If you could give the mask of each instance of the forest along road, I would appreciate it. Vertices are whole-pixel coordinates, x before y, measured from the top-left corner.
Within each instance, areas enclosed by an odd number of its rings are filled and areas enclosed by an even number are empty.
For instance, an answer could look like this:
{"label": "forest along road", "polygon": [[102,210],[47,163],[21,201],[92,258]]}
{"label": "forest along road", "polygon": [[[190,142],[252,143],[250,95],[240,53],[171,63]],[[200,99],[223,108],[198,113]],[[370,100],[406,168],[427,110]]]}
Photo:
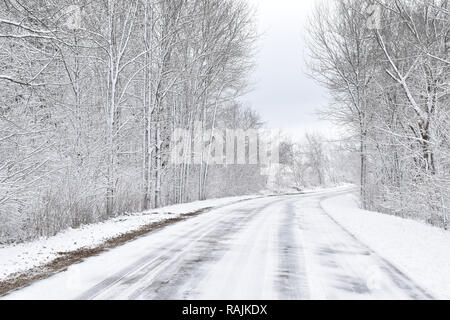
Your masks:
{"label": "forest along road", "polygon": [[247,201],[220,208],[182,222],[172,225],[96,257],[92,257],[52,277],[10,294],[5,299],[230,299],[400,299],[431,299],[432,297],[384,258],[375,253],[344,229],[321,209],[320,203],[324,199],[335,196],[337,192],[306,195],[272,197]]}

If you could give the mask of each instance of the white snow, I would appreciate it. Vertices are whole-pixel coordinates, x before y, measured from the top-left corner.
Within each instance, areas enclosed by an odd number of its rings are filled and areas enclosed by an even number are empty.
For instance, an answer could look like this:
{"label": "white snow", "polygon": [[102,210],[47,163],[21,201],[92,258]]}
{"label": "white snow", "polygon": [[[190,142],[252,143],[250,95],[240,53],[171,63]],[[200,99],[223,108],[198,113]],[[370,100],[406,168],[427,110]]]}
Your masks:
{"label": "white snow", "polygon": [[171,219],[203,209],[213,207],[218,207],[240,201],[249,199],[258,198],[257,194],[252,196],[246,196],[215,199],[171,206],[151,211],[126,215],[100,223],[84,226],[78,229],[70,229],[60,233],[53,237],[43,238],[30,242],[16,245],[0,246],[0,281],[4,280],[16,273],[25,272],[33,268],[45,265],[58,257],[58,253],[74,251],[84,248],[94,248],[100,245],[109,239],[129,232],[136,231],[143,227],[153,223]]}
{"label": "white snow", "polygon": [[359,209],[355,195],[348,194],[323,201],[321,205],[326,212],[331,216],[342,226],[377,253],[388,260],[417,283],[424,287],[438,299],[450,299],[450,232],[418,222],[375,212],[371,212]]}
{"label": "white snow", "polygon": [[[450,236],[447,232],[416,222],[361,210],[357,206],[352,195],[339,196],[351,191],[334,191],[313,194],[256,198],[242,203],[224,199],[166,208],[157,215],[164,219],[164,212],[190,212],[219,203],[226,204],[206,213],[169,226],[74,265],[49,278],[7,295],[4,299],[132,299],[253,299],[416,299],[449,298],[449,254],[446,249]],[[146,214],[136,214],[129,217],[144,217]],[[428,238],[415,239],[420,233]]]}
{"label": "white snow", "polygon": [[60,251],[69,251],[100,244],[108,238],[139,228],[144,225],[210,207],[217,208],[209,212],[162,229],[75,265],[69,267],[66,271],[6,296],[6,299],[245,299],[425,299],[433,298],[444,299],[450,298],[450,249],[450,233],[418,222],[359,209],[354,195],[339,189],[304,195],[265,197],[252,196],[211,200],[169,207],[153,212],[135,214],[75,230],[70,230],[51,238],[0,249],[0,266],[5,275],[49,262]]}

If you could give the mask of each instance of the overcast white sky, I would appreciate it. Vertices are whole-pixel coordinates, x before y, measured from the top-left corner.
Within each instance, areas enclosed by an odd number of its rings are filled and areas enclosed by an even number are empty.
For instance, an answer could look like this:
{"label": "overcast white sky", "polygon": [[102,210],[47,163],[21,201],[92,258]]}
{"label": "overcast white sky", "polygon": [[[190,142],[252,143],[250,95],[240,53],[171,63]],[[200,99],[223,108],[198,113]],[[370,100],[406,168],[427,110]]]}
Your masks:
{"label": "overcast white sky", "polygon": [[318,131],[328,135],[335,135],[329,123],[321,121],[314,114],[317,109],[327,104],[326,92],[304,73],[304,53],[306,49],[303,40],[307,18],[318,0],[248,0],[257,10],[257,17],[261,38],[258,43],[257,68],[251,79],[255,90],[243,98],[244,102],[248,103],[259,112],[270,128],[276,129],[280,128],[298,137],[303,135],[305,131]]}

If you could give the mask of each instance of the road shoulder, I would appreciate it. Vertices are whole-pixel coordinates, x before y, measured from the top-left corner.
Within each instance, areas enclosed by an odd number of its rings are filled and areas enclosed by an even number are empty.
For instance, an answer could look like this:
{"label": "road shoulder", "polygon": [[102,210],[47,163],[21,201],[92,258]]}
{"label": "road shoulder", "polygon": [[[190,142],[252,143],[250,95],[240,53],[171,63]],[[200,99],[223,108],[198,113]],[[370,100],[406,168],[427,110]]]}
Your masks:
{"label": "road shoulder", "polygon": [[450,232],[419,222],[379,213],[362,210],[358,207],[357,199],[354,194],[346,194],[335,197],[327,198],[322,201],[321,205],[328,215],[349,232],[372,249],[379,255],[387,260],[422,287],[439,299],[450,299],[450,274],[446,271],[450,269],[450,251],[448,247],[450,243]]}

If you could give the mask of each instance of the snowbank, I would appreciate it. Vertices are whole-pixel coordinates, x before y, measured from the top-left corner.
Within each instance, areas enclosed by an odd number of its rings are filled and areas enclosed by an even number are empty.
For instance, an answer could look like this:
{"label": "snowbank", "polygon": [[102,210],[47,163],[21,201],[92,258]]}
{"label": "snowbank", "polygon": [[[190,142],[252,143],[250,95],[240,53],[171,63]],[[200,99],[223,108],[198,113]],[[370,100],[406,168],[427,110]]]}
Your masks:
{"label": "snowbank", "polygon": [[356,196],[348,194],[323,201],[322,206],[324,210],[346,229],[380,255],[394,264],[417,283],[431,292],[437,299],[450,299],[450,232],[415,221],[404,219],[375,212],[364,211],[358,208]]}
{"label": "snowbank", "polygon": [[44,238],[31,242],[16,245],[0,246],[0,281],[5,280],[14,274],[25,272],[33,268],[42,266],[61,256],[57,253],[66,252],[70,252],[86,248],[94,248],[102,244],[107,240],[121,235],[130,232],[138,230],[143,227],[151,224],[161,222],[165,220],[172,219],[200,210],[213,207],[218,207],[245,200],[257,198],[258,196],[254,196],[233,197],[227,198],[215,199],[171,206],[152,211],[145,212],[126,215],[100,223],[84,226],[78,229],[70,229],[60,233],[54,237]]}

